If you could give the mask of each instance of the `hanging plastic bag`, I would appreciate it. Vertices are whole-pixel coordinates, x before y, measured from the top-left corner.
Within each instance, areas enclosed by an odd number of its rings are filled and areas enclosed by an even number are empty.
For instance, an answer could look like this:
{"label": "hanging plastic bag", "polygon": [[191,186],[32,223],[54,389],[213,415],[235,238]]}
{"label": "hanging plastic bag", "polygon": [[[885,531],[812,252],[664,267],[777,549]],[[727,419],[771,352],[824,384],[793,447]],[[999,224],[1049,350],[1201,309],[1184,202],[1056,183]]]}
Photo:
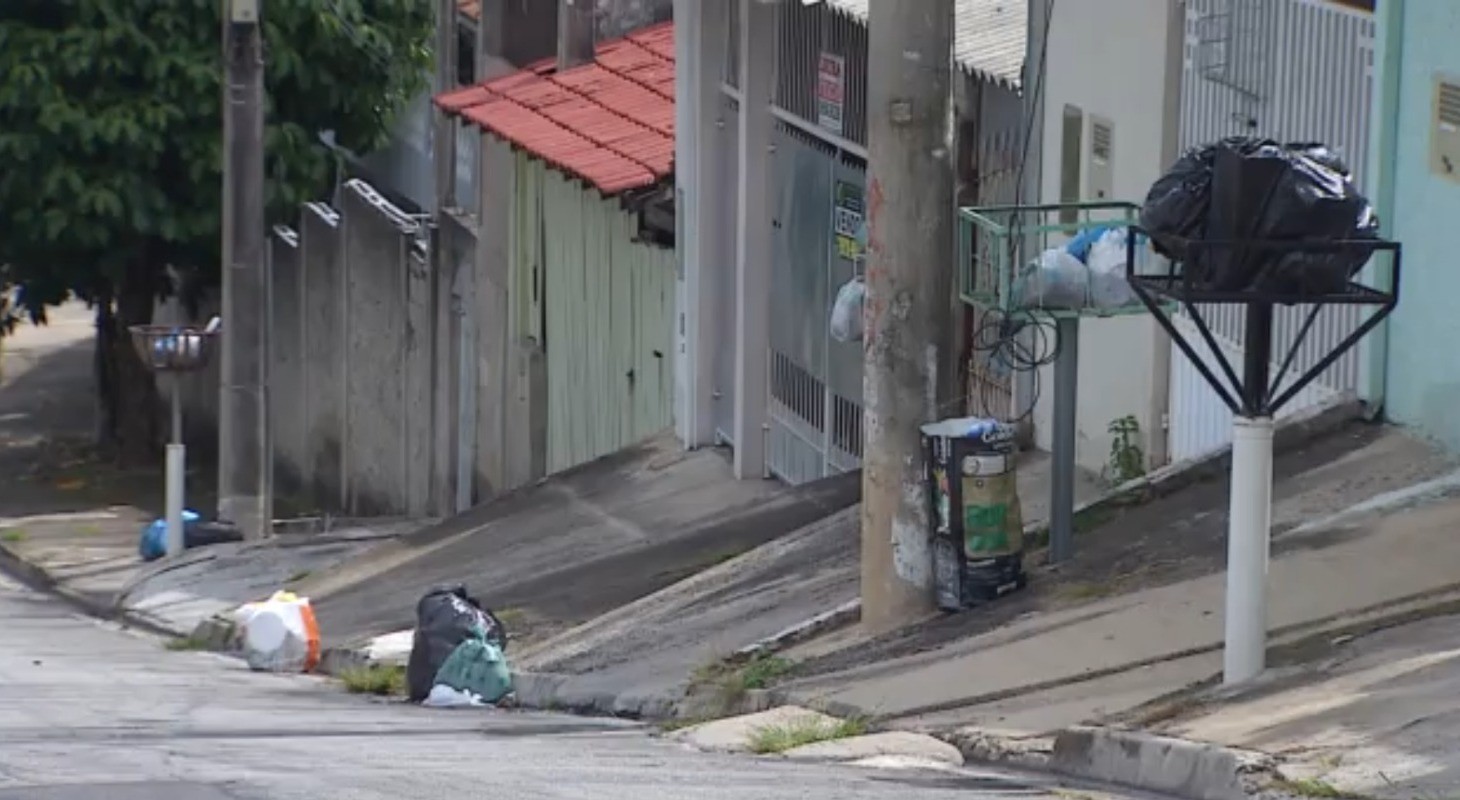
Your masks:
{"label": "hanging plastic bag", "polygon": [[412,649],[407,666],[408,697],[413,702],[422,702],[429,695],[437,672],[456,648],[480,629],[487,639],[505,653],[506,647],[506,632],[500,621],[488,611],[459,584],[433,589],[421,598],[417,606],[417,620]]}
{"label": "hanging plastic bag", "polygon": [[281,672],[309,672],[318,665],[320,657],[320,638],[316,620],[309,600],[281,590],[265,601],[246,604],[235,611],[234,618],[240,631],[244,655],[250,668],[258,671]]}
{"label": "hanging plastic bag", "polygon": [[831,336],[837,341],[846,343],[861,340],[863,336],[863,306],[865,295],[865,283],[861,276],[855,276],[838,290],[833,306],[830,325]]}
{"label": "hanging plastic bag", "polygon": [[1077,310],[1088,306],[1090,301],[1090,270],[1086,265],[1072,255],[1063,246],[1045,250],[1036,262],[1024,271],[1016,288],[1017,306],[1025,308],[1052,308]]}
{"label": "hanging plastic bag", "polygon": [[431,694],[442,694],[436,690],[445,687],[470,698],[476,698],[485,703],[495,703],[512,690],[512,676],[505,656],[499,647],[486,640],[484,631],[476,630],[468,638],[461,642],[441,666],[435,677]]}

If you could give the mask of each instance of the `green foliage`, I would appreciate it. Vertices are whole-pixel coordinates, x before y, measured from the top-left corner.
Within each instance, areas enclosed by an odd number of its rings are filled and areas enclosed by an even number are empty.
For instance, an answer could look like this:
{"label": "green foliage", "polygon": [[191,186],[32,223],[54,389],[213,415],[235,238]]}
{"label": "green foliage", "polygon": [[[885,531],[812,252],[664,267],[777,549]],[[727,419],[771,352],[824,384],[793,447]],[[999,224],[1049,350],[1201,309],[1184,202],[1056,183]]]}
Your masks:
{"label": "green foliage", "polygon": [[1112,421],[1108,427],[1108,432],[1113,436],[1107,468],[1107,476],[1111,483],[1117,486],[1145,475],[1145,459],[1143,450],[1139,444],[1140,425],[1134,416],[1128,415]]}
{"label": "green foliage", "polygon": [[[5,0],[0,6],[0,203],[0,287],[20,285],[22,302],[34,315],[72,290],[85,299],[117,296],[123,286],[160,293],[167,265],[198,272],[204,283],[216,282],[221,233],[222,105],[222,0]],[[330,130],[339,144],[362,154],[384,143],[400,107],[426,85],[433,6],[420,0],[269,0],[263,4],[266,71],[266,164],[268,209],[274,221],[293,217],[300,202],[321,197],[335,175],[335,158],[318,139]]]}

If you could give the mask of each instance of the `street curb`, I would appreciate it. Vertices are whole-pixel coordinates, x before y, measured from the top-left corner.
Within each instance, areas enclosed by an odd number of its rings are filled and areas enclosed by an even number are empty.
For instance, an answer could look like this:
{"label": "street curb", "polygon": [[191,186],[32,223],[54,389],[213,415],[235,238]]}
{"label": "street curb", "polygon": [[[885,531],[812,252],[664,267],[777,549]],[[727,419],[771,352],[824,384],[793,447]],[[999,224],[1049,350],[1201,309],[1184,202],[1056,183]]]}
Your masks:
{"label": "street curb", "polygon": [[1068,728],[1056,735],[1047,765],[1050,770],[1069,776],[1196,800],[1244,800],[1260,792],[1275,770],[1275,760],[1268,755],[1210,744],[1137,732],[1088,727]]}
{"label": "street curb", "polygon": [[154,635],[176,639],[180,634],[145,615],[128,612],[112,604],[99,602],[92,598],[68,588],[46,569],[26,559],[4,544],[0,542],[0,570],[14,577],[29,588],[53,594],[75,608],[84,615],[138,629]]}

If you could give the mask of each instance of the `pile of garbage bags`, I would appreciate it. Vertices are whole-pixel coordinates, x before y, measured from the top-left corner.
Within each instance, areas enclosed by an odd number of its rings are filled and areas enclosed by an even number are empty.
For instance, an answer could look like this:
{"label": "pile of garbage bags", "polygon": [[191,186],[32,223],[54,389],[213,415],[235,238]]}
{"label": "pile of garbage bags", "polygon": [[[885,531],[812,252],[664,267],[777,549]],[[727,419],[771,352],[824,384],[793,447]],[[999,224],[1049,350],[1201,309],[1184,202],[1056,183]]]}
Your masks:
{"label": "pile of garbage bags", "polygon": [[436,587],[418,601],[416,626],[406,673],[409,700],[434,706],[490,705],[498,702],[512,691],[511,671],[505,656],[507,632],[499,619],[469,594],[463,585]]}
{"label": "pile of garbage bags", "polygon": [[1018,307],[1076,310],[1091,308],[1109,310],[1120,308],[1139,301],[1127,282],[1128,232],[1127,227],[1106,225],[1087,228],[1065,245],[1047,249],[1019,275],[1012,292]]}
{"label": "pile of garbage bags", "polygon": [[1188,151],[1151,187],[1141,212],[1141,225],[1151,236],[1156,252],[1180,263],[1186,284],[1195,290],[1305,295],[1341,292],[1372,255],[1373,248],[1360,245],[1324,252],[1295,246],[1278,249],[1250,247],[1219,247],[1202,244],[1211,241],[1250,242],[1260,240],[1284,242],[1352,240],[1378,240],[1378,220],[1369,201],[1355,189],[1348,167],[1330,150],[1319,143],[1281,144],[1269,139],[1234,137]]}

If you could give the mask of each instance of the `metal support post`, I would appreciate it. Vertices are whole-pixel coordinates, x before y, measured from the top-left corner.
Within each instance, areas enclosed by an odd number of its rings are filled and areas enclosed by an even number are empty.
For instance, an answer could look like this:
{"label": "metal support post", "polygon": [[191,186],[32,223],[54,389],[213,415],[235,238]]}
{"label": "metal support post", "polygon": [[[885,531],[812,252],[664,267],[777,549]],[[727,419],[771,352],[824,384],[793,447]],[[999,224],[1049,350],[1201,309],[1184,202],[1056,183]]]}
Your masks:
{"label": "metal support post", "polygon": [[1243,683],[1257,676],[1265,669],[1266,608],[1266,581],[1269,547],[1273,451],[1273,422],[1271,417],[1238,417],[1234,418],[1229,517],[1224,660],[1224,684]]}
{"label": "metal support post", "polygon": [[183,514],[186,460],[182,429],[182,401],[181,392],[182,374],[175,373],[168,376],[171,406],[171,438],[166,447],[165,484],[166,552],[168,556],[181,555],[185,549]]}
{"label": "metal support post", "polygon": [[1054,392],[1050,523],[1049,540],[1049,563],[1056,564],[1067,560],[1073,556],[1073,544],[1077,429],[1079,317],[1060,317],[1057,323],[1058,354],[1054,366]]}
{"label": "metal support post", "polygon": [[1273,422],[1268,406],[1273,310],[1271,303],[1249,302],[1246,312],[1242,397],[1242,413],[1234,417],[1230,492],[1224,662],[1224,684],[1242,683],[1256,677],[1265,669],[1266,631],[1266,578],[1269,559],[1273,457]]}

